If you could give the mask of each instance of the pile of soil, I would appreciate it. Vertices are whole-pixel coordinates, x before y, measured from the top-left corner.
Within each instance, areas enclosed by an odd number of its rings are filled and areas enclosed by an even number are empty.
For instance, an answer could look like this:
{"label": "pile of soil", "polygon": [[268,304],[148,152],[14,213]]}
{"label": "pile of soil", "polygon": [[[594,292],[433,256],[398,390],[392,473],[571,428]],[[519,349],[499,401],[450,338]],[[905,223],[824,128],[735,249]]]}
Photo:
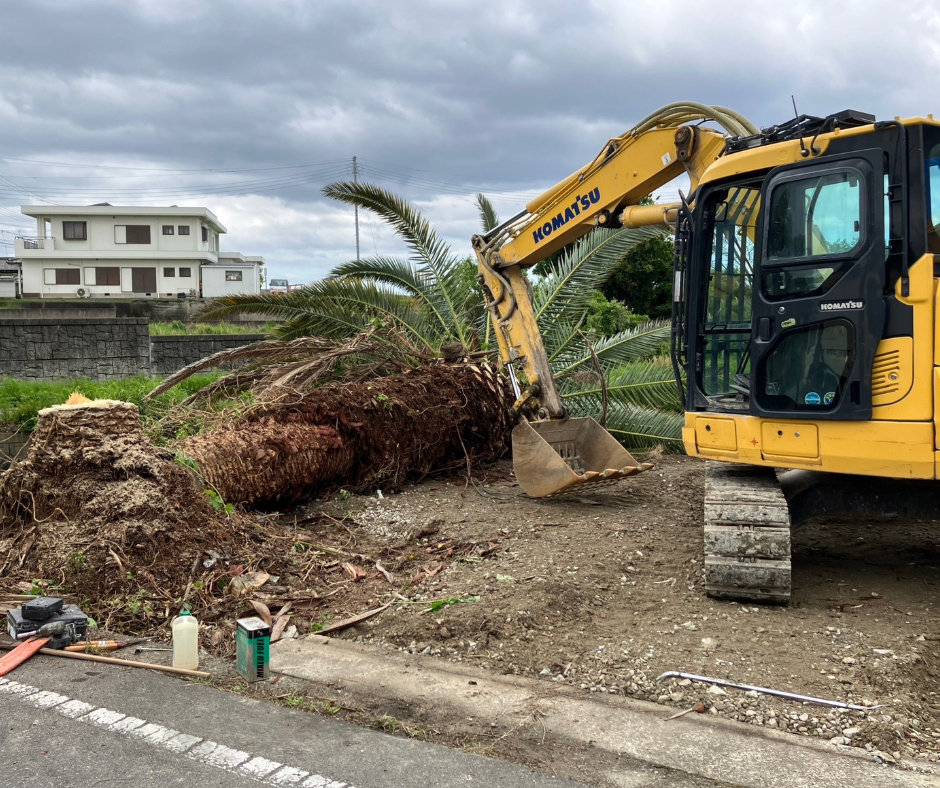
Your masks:
{"label": "pile of soil", "polygon": [[512,399],[506,380],[487,364],[440,364],[359,383],[336,383],[305,393],[273,388],[235,424],[181,441],[180,450],[197,462],[202,475],[226,501],[253,507],[279,507],[343,487],[349,491],[372,489],[394,490],[407,480],[419,479],[447,465],[465,466],[501,457],[508,449],[512,420],[508,412]]}
{"label": "pile of soil", "polygon": [[191,470],[174,461],[173,453],[155,448],[143,434],[138,408],[130,403],[101,400],[72,405],[57,406],[41,411],[27,458],[0,474],[0,575],[6,583],[41,581],[42,587],[65,589],[97,614],[119,624],[179,606],[207,572],[200,559],[207,554],[227,555],[243,553],[262,538],[257,526],[250,518],[217,510]]}

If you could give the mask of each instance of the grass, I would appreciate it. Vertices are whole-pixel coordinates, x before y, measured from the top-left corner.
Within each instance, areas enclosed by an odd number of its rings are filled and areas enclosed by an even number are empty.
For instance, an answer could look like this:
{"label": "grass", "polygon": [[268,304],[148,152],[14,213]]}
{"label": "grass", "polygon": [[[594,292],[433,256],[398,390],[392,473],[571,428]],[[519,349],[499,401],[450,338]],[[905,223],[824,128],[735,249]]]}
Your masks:
{"label": "grass", "polygon": [[92,399],[111,399],[132,402],[139,407],[144,418],[158,418],[168,407],[179,403],[195,392],[222,376],[223,372],[213,372],[188,378],[153,401],[145,403],[142,399],[159,384],[160,379],[141,376],[119,380],[95,381],[80,379],[61,381],[24,381],[8,378],[0,380],[0,423],[16,425],[22,433],[29,433],[34,429],[38,412],[47,407],[65,402],[71,393],[76,391]]}
{"label": "grass", "polygon": [[259,327],[246,326],[242,324],[224,322],[216,323],[185,323],[179,320],[175,320],[171,322],[151,322],[149,326],[151,336],[209,335],[270,333],[276,325],[275,321],[270,321]]}

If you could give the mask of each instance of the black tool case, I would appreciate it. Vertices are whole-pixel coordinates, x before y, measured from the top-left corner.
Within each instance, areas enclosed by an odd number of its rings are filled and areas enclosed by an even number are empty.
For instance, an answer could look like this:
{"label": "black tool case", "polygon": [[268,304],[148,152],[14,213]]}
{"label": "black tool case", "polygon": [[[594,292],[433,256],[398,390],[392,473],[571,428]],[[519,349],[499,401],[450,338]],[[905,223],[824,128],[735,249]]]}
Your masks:
{"label": "black tool case", "polygon": [[88,618],[76,605],[64,605],[62,609],[47,619],[42,621],[30,620],[24,617],[22,608],[13,608],[7,612],[7,626],[9,635],[14,638],[20,635],[35,633],[41,626],[61,621],[65,623],[74,625],[75,633],[75,641],[87,640]]}
{"label": "black tool case", "polygon": [[44,622],[62,610],[64,604],[62,598],[48,597],[37,597],[37,598],[24,603],[21,608],[23,618],[32,621],[37,621]]}

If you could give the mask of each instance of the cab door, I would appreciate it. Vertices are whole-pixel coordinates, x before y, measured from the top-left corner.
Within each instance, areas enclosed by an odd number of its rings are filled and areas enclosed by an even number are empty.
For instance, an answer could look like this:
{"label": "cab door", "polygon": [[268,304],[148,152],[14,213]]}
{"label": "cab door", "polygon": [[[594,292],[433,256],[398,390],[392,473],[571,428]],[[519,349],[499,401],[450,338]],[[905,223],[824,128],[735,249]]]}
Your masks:
{"label": "cab door", "polygon": [[885,265],[884,170],[882,150],[871,150],[778,168],[769,174],[762,189],[761,247],[754,284],[749,412],[754,416],[850,420],[870,419],[872,412],[871,365],[885,325]]}

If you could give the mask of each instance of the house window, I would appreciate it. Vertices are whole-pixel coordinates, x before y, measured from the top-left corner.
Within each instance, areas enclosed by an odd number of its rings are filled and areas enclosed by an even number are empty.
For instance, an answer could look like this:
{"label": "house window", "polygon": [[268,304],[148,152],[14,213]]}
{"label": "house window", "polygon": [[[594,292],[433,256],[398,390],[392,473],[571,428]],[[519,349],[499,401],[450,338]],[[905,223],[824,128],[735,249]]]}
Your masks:
{"label": "house window", "polygon": [[165,267],[163,270],[163,274],[165,278],[174,277],[175,275],[175,269],[172,267]]}
{"label": "house window", "polygon": [[44,269],[44,284],[67,285],[81,285],[81,272],[79,268],[58,268],[56,269]]}
{"label": "house window", "polygon": [[85,221],[63,221],[63,236],[64,240],[87,240],[87,226]]}
{"label": "house window", "polygon": [[203,226],[201,229],[202,231],[202,240],[203,242],[207,242],[209,238],[208,232],[208,228]]}
{"label": "house window", "polygon": [[151,229],[149,225],[115,225],[115,244],[151,244]]}
{"label": "house window", "polygon": [[174,235],[174,225],[162,225],[162,234],[165,236],[170,236]]}
{"label": "house window", "polygon": [[177,227],[179,236],[186,235],[190,235],[190,226],[186,225],[181,225]]}
{"label": "house window", "polygon": [[243,280],[242,271],[235,271],[227,270],[225,273],[225,282],[240,282]]}
{"label": "house window", "polygon": [[120,286],[121,282],[120,271],[120,267],[95,267],[95,277],[97,286]]}
{"label": "house window", "polygon": [[192,275],[191,268],[187,267],[180,267],[179,270],[179,277],[184,278],[190,278]]}

